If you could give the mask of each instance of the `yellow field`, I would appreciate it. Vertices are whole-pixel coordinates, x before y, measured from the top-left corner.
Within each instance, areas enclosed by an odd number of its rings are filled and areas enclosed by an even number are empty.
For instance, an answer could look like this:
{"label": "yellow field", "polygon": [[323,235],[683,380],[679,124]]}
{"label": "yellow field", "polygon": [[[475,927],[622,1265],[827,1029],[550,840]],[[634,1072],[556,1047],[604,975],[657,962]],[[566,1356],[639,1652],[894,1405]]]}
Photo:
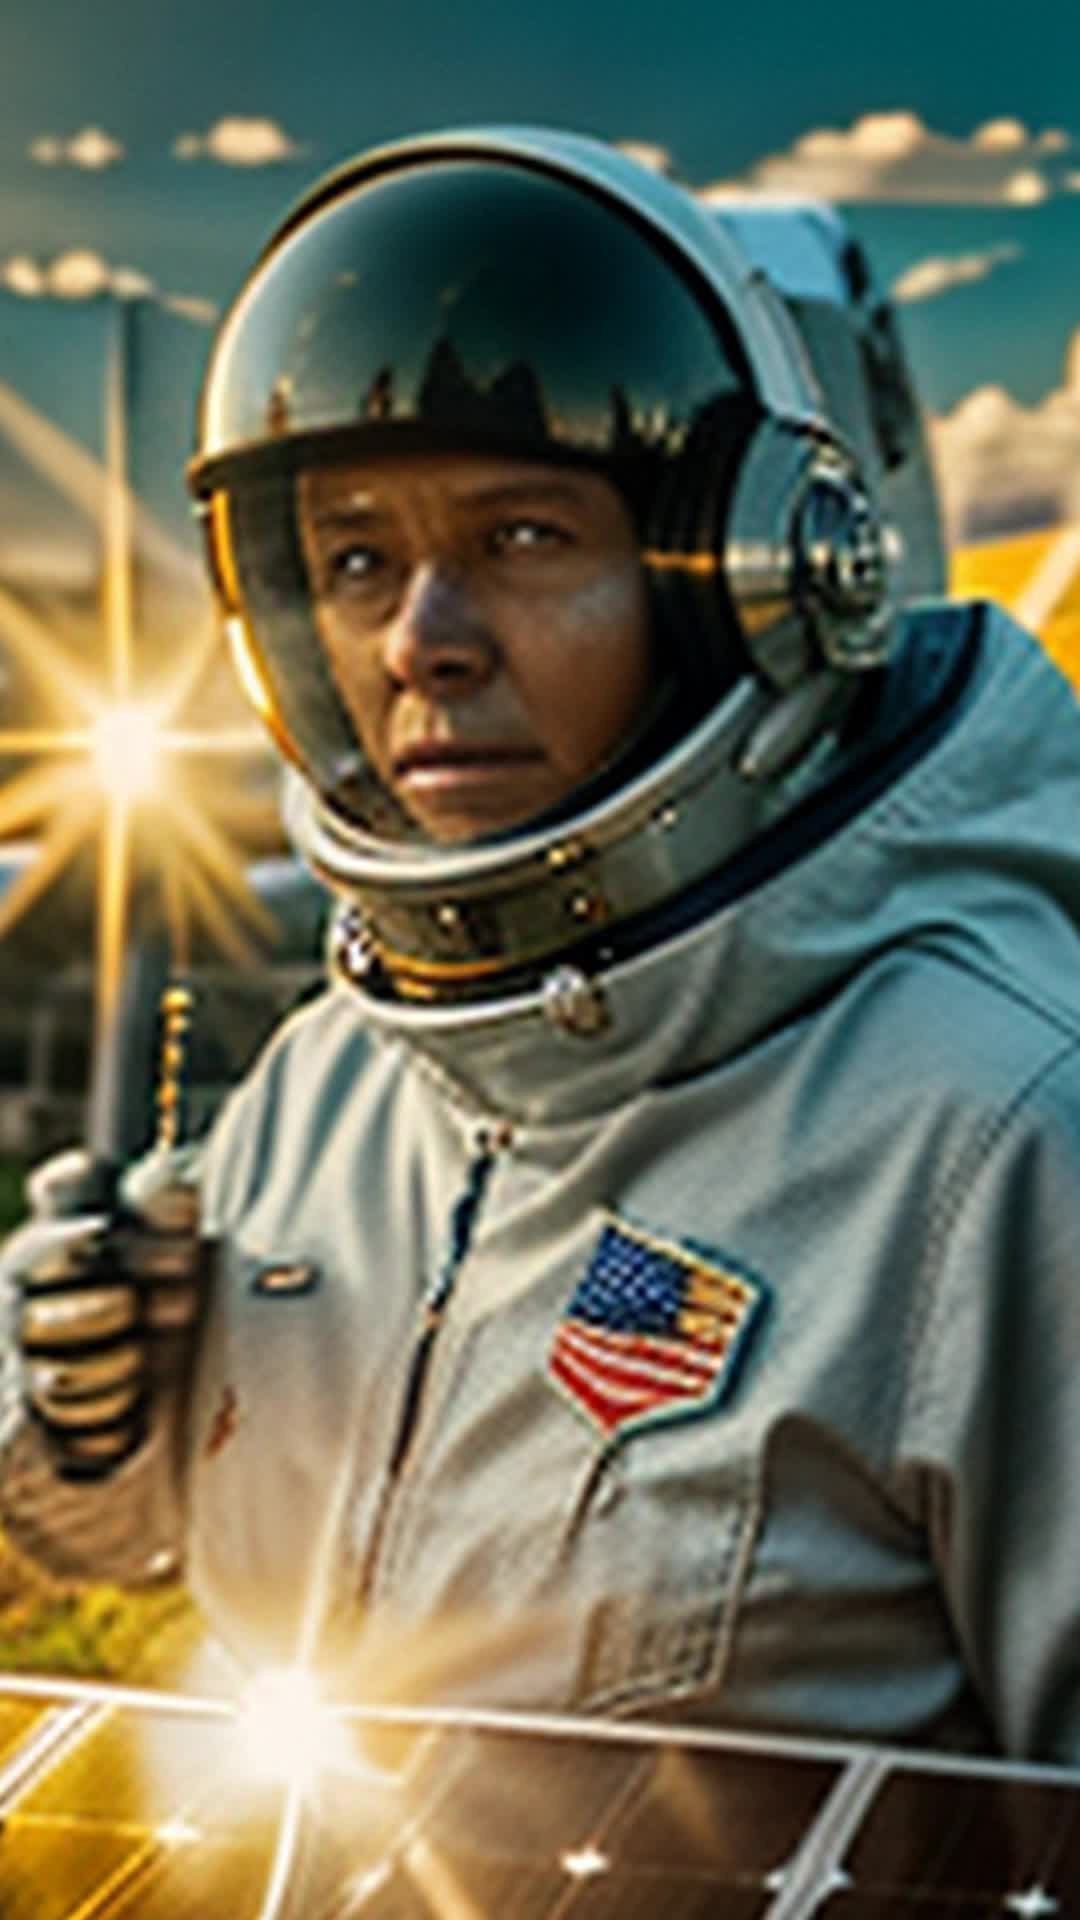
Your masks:
{"label": "yellow field", "polygon": [[[988,597],[1013,610],[1064,529],[1054,528],[995,542],[987,542],[956,550],[951,557],[950,586],[953,593],[965,597]],[[1080,563],[1047,618],[1040,623],[1040,635],[1048,651],[1080,691]]]}

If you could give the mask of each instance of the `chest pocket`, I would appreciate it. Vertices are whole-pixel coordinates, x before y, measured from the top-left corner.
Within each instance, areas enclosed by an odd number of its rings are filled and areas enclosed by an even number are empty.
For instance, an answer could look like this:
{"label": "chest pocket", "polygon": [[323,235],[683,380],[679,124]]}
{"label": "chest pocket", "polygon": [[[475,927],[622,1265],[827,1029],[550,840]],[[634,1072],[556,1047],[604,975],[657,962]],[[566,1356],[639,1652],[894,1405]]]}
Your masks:
{"label": "chest pocket", "polygon": [[610,1220],[552,1338],[547,1365],[548,1382],[590,1429],[594,1440],[563,1535],[559,1570],[581,1623],[576,1703],[605,1710],[712,1687],[719,1683],[737,1602],[739,1576],[756,1523],[756,1450],[735,1398],[738,1374],[764,1320],[768,1296],[760,1280],[714,1254],[668,1242],[623,1221]]}
{"label": "chest pocket", "polygon": [[584,1710],[613,1711],[715,1689],[721,1682],[738,1603],[741,1569],[750,1549],[757,1515],[757,1472],[753,1458],[740,1449],[736,1457],[716,1458],[728,1448],[717,1424],[703,1417],[697,1434],[686,1430],[642,1434],[592,1463],[562,1542],[558,1574],[563,1602],[578,1623],[573,1705]]}

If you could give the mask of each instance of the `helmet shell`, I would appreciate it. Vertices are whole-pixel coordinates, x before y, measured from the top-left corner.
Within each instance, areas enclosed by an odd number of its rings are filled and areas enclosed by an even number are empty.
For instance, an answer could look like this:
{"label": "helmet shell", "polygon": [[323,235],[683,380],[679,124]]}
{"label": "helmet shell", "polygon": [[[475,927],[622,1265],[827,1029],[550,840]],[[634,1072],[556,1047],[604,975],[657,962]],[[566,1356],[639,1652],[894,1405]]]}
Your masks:
{"label": "helmet shell", "polygon": [[[798,759],[830,723],[842,677],[884,657],[874,505],[829,413],[793,309],[734,229],[684,190],[604,144],[544,130],[491,129],[433,136],[375,150],[321,182],[282,224],[224,320],[205,381],[191,486],[204,512],[214,578],[247,688],[298,774],[289,794],[289,827],[312,866],[359,910],[365,935],[347,948],[372,955],[401,991],[425,997],[495,991],[588,938],[597,952],[623,951],[623,923],[638,925],[752,834],[759,811],[740,771],[745,743],[770,719],[768,772]],[[679,728],[624,779],[582,792],[561,816],[470,846],[432,846],[400,814],[367,766],[320,649],[296,523],[296,476],[307,468],[372,456],[441,450],[492,452],[596,468],[621,488],[636,521],[659,655],[679,689]]]}

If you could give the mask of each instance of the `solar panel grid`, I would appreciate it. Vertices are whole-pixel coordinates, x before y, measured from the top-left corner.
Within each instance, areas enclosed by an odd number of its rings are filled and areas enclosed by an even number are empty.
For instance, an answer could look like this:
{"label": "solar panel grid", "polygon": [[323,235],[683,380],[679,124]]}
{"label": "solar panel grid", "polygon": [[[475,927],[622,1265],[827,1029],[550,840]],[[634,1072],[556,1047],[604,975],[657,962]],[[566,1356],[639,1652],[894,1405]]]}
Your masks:
{"label": "solar panel grid", "polygon": [[107,1910],[107,1920],[217,1920],[255,1920],[259,1914],[275,1835],[269,1822],[260,1833],[237,1839],[205,1836],[176,1848],[160,1848],[137,1879],[133,1879]]}
{"label": "solar panel grid", "polygon": [[[356,1914],[380,1920],[445,1920],[445,1915],[498,1916],[498,1920],[590,1920],[617,1914],[689,1920],[721,1910],[736,1920],[764,1915],[771,1905],[778,1870],[791,1857],[845,1769],[842,1762],[741,1753],[683,1751],[670,1738],[659,1745],[532,1735],[447,1732],[429,1742],[402,1785],[401,1834],[381,1875],[378,1860],[353,1858],[341,1877],[349,1891],[330,1910],[334,1920]],[[363,1817],[357,1817],[351,1831],[364,1833]]]}
{"label": "solar panel grid", "polygon": [[[267,1905],[280,1794],[237,1774],[228,1720],[195,1721],[118,1707],[104,1715],[80,1743],[20,1796],[0,1826],[0,1920],[281,1920],[602,1920],[975,1920],[1067,1920],[1080,1899],[1080,1777],[910,1756],[603,1726],[592,1732],[536,1723],[470,1725],[447,1716],[389,1739],[402,1764],[395,1776],[375,1769],[371,1755],[389,1748],[380,1731],[355,1725],[357,1763],[318,1794],[277,1904]],[[49,1710],[0,1703],[0,1747],[11,1767],[46,1722]]]}
{"label": "solar panel grid", "polygon": [[[713,1875],[681,1878],[671,1870],[630,1872],[615,1868],[591,1879],[571,1881],[559,1863],[494,1862],[477,1856],[468,1861],[454,1856],[420,1867],[403,1859],[383,1880],[365,1885],[363,1875],[354,1876],[354,1889],[318,1913],[317,1920],[446,1920],[449,1915],[477,1920],[623,1920],[760,1920],[764,1920],[770,1897],[762,1887],[737,1887],[722,1883]],[[314,1914],[306,1911],[306,1920],[315,1920]]]}
{"label": "solar panel grid", "polygon": [[975,1902],[958,1904],[948,1896],[914,1895],[905,1890],[896,1890],[891,1893],[883,1890],[869,1891],[854,1889],[839,1892],[820,1907],[814,1920],[1003,1920],[1004,1911],[1000,1896],[987,1896]]}
{"label": "solar panel grid", "polygon": [[112,1829],[100,1822],[69,1820],[58,1817],[15,1823],[4,1836],[0,1882],[0,1912],[5,1920],[80,1920],[92,1913],[95,1920],[251,1920],[257,1919],[273,1846],[274,1824],[267,1820],[258,1834],[233,1837],[203,1834],[177,1848],[160,1839],[155,1829]]}
{"label": "solar panel grid", "polygon": [[122,1867],[133,1851],[132,1835],[96,1822],[54,1818],[45,1820],[7,1822],[0,1845],[0,1908],[4,1920],[70,1920],[91,1901]]}
{"label": "solar panel grid", "polygon": [[[856,1920],[856,1901],[878,1900],[885,1915],[945,1902],[957,1920],[992,1910],[1000,1920],[1011,1912],[1023,1919],[1023,1902],[1039,1892],[1064,1915],[1080,1896],[1080,1792],[1062,1783],[960,1773],[949,1779],[946,1792],[940,1775],[912,1768],[895,1771],[885,1783],[854,1842],[846,1863],[855,1891],[838,1895],[826,1911],[837,1920]],[[1051,1920],[1052,1907],[1039,1914],[1036,1902],[1028,1920]]]}
{"label": "solar panel grid", "polygon": [[20,1701],[14,1702],[0,1701],[0,1772],[4,1768],[9,1756],[18,1749],[37,1721],[42,1717],[43,1709],[37,1705]]}
{"label": "solar panel grid", "polygon": [[621,1860],[632,1866],[648,1867],[677,1862],[682,1870],[725,1875],[731,1883],[761,1881],[794,1854],[804,1833],[816,1817],[841,1770],[835,1763],[802,1759],[796,1762],[754,1754],[712,1754],[707,1759],[672,1746],[660,1753],[648,1792],[619,1818],[610,1835]]}
{"label": "solar panel grid", "polygon": [[[12,1800],[0,1840],[0,1917],[9,1920],[135,1920],[210,1920],[219,1913],[229,1920],[256,1920],[277,1830],[277,1795],[229,1777],[228,1723],[175,1720],[170,1715],[92,1708],[83,1737]],[[35,1708],[26,1715],[25,1747],[56,1710]],[[18,1745],[9,1744],[9,1772],[17,1774]]]}

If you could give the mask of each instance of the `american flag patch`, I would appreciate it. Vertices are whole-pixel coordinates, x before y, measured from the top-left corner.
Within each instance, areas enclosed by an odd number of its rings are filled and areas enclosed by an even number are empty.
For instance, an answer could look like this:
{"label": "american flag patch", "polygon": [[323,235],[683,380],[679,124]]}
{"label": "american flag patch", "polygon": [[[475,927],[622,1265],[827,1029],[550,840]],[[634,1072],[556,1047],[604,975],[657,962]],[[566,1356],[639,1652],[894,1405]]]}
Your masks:
{"label": "american flag patch", "polygon": [[557,1386],[608,1438],[659,1421],[680,1418],[718,1404],[729,1386],[738,1362],[767,1304],[765,1285],[689,1248],[657,1240],[635,1226],[612,1221],[604,1228],[589,1265],[556,1332],[548,1358],[548,1373]]}

